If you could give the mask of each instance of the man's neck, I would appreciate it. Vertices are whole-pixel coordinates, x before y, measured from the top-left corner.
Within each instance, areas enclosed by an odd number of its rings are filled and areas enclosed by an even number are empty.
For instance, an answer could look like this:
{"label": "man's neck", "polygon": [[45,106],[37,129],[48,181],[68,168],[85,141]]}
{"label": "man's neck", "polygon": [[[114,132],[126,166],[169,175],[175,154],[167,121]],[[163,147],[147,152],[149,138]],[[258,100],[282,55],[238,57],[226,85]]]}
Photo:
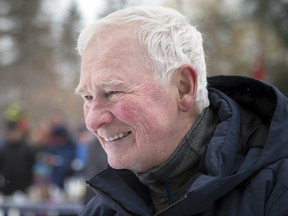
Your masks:
{"label": "man's neck", "polygon": [[206,109],[198,118],[188,132],[172,155],[168,159],[165,163],[144,173],[138,174],[137,175],[140,181],[150,189],[150,193],[156,212],[168,206],[172,203],[184,196],[188,186],[197,172],[197,168],[199,163],[202,158],[206,148],[206,146],[211,137],[217,122],[216,116],[210,109]]}

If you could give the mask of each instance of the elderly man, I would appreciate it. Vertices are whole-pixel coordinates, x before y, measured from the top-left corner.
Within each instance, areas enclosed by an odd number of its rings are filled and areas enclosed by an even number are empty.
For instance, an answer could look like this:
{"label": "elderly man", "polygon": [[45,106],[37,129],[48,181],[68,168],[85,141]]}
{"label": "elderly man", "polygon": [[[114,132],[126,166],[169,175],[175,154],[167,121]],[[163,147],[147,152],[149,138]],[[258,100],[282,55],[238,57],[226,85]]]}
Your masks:
{"label": "elderly man", "polygon": [[107,155],[109,167],[88,182],[97,194],[87,205],[81,215],[182,215],[222,215],[288,215],[288,138],[287,99],[273,86],[250,78],[221,76],[207,79],[201,34],[190,24],[188,19],[173,9],[155,6],[149,7],[133,7],[115,12],[89,26],[82,31],[78,41],[78,49],[82,57],[80,81],[76,91],[84,100],[84,115],[87,128],[98,138]]}

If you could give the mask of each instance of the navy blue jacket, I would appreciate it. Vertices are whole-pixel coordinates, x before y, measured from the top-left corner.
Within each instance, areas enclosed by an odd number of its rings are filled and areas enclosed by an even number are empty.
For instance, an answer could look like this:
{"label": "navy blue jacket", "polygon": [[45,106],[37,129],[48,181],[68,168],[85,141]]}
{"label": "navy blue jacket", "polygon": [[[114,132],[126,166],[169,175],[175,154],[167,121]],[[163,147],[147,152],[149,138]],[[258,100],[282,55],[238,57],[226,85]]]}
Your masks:
{"label": "navy blue jacket", "polygon": [[100,216],[121,215],[134,215],[149,216],[153,215],[176,216],[204,215],[209,216],[229,216],[233,215],[248,216],[259,216],[263,215],[276,216],[288,216],[288,99],[274,87],[266,83],[249,78],[233,76],[217,76],[208,79],[209,86],[210,108],[218,115],[219,121],[212,138],[207,145],[207,149],[200,164],[198,176],[193,182],[183,198],[157,214],[153,213],[153,205],[149,197],[149,192],[145,186],[140,183],[133,173],[127,170],[116,170],[109,168],[94,177],[89,183],[96,193],[95,197],[89,202],[81,215],[95,215]]}

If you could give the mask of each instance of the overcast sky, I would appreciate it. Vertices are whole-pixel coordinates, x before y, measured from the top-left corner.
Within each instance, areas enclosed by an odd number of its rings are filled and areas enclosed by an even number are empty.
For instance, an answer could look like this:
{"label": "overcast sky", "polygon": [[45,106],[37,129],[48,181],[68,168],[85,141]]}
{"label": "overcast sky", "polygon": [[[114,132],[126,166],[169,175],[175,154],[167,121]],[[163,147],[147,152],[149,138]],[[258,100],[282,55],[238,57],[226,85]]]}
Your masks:
{"label": "overcast sky", "polygon": [[[93,22],[99,13],[104,9],[105,5],[105,0],[76,0],[80,8],[80,11],[82,11],[82,15],[84,18],[87,23]],[[132,3],[138,5],[137,2],[139,2],[139,5],[143,5],[160,4],[163,0],[141,0],[131,0]],[[71,2],[71,0],[70,0],[66,0],[64,1]]]}
{"label": "overcast sky", "polygon": [[82,13],[82,15],[86,22],[90,23],[91,22],[96,19],[95,18],[102,9],[103,11],[104,5],[104,1],[102,0],[76,0],[80,8],[80,10]]}

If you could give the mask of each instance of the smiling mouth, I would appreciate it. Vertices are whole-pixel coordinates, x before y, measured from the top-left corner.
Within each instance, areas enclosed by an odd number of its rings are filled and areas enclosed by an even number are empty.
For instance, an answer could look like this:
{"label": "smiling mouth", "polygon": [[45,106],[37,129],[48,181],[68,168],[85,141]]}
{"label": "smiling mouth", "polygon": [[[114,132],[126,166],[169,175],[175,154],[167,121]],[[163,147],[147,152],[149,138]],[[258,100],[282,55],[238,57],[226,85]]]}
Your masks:
{"label": "smiling mouth", "polygon": [[121,139],[129,135],[131,132],[130,131],[128,132],[124,132],[117,135],[116,135],[109,137],[103,137],[104,140],[108,142],[110,142]]}

